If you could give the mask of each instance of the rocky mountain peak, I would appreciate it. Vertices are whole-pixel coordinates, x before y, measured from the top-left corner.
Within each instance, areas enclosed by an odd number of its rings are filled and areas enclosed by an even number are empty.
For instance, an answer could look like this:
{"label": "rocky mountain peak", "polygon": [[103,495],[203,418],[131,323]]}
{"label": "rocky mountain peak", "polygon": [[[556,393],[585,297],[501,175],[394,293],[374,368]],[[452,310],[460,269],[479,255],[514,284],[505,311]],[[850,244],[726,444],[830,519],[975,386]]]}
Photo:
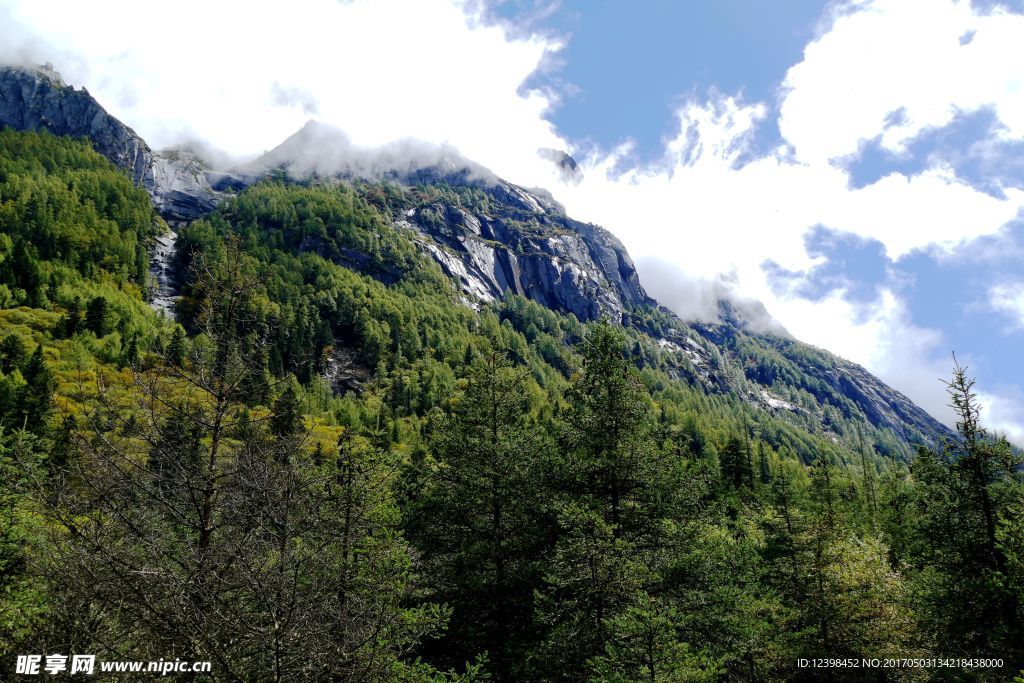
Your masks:
{"label": "rocky mountain peak", "polygon": [[88,138],[97,152],[128,173],[136,184],[148,190],[158,211],[171,223],[186,222],[212,210],[219,200],[206,178],[203,167],[194,160],[183,160],[165,157],[153,152],[143,139],[130,128],[111,115],[84,89],[76,89],[66,84],[49,64],[42,66],[0,68],[0,126],[7,126],[18,130],[47,131],[53,134]]}

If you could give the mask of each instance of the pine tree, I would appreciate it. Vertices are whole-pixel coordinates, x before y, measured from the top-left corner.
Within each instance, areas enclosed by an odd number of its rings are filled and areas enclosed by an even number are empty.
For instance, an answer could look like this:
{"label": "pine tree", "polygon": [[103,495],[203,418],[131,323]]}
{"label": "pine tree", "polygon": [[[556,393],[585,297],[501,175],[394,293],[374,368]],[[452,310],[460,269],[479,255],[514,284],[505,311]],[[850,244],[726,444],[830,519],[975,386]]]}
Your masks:
{"label": "pine tree", "polygon": [[28,354],[24,344],[18,336],[14,334],[8,334],[0,343],[0,369],[6,374],[10,373],[15,369],[20,368],[28,356]]}
{"label": "pine tree", "polygon": [[918,513],[913,520],[916,526],[905,551],[915,563],[929,567],[921,575],[924,612],[942,639],[958,652],[972,652],[1002,658],[1013,666],[1024,667],[1024,616],[1019,593],[1011,588],[1007,579],[1008,560],[999,538],[1000,521],[1024,493],[1024,477],[1021,473],[1021,459],[1004,439],[992,439],[980,422],[980,405],[965,368],[955,364],[953,377],[946,387],[957,418],[958,441],[946,443],[941,452],[922,448],[912,464]]}
{"label": "pine tree", "polygon": [[186,350],[186,340],[184,332],[181,327],[175,326],[166,352],[166,361],[172,365],[177,367],[181,367],[185,364]]}
{"label": "pine tree", "polygon": [[63,336],[69,338],[73,336],[83,328],[85,321],[81,298],[79,296],[75,296],[69,305],[65,313],[60,322],[60,328]]}
{"label": "pine tree", "polygon": [[302,412],[300,400],[293,386],[288,385],[274,403],[273,410],[269,425],[272,434],[281,437],[290,437],[295,435],[302,426]]}
{"label": "pine tree", "polygon": [[738,490],[751,487],[754,479],[751,454],[748,440],[732,434],[719,455],[722,478],[731,487]]}
{"label": "pine tree", "polygon": [[603,654],[590,660],[589,667],[594,681],[628,681],[660,683],[715,681],[720,679],[724,671],[721,660],[717,660],[706,652],[692,647],[684,640],[684,619],[678,610],[663,603],[641,590],[634,598],[632,604],[621,613],[608,620],[609,639]]}
{"label": "pine tree", "polygon": [[43,357],[43,345],[39,344],[26,364],[22,373],[26,383],[19,397],[19,404],[21,413],[24,417],[26,427],[33,432],[38,432],[43,429],[47,417],[52,407],[53,393],[55,386],[55,380]]}
{"label": "pine tree", "polygon": [[542,523],[545,470],[541,461],[546,446],[530,416],[529,393],[525,370],[514,368],[501,351],[489,350],[471,363],[464,391],[455,399],[452,411],[433,426],[431,443],[437,464],[428,477],[409,524],[430,568],[438,598],[455,609],[445,647],[450,650],[446,659],[455,665],[487,651],[491,669],[499,681],[522,677],[523,651],[536,629],[532,619],[532,602],[541,579],[536,561],[547,536]]}
{"label": "pine tree", "polygon": [[97,296],[90,301],[87,307],[85,318],[85,322],[86,328],[93,332],[97,337],[102,337],[110,333],[112,328],[112,324],[109,306],[106,298],[102,296]]}
{"label": "pine tree", "polygon": [[764,442],[760,441],[758,443],[758,464],[759,480],[762,485],[771,485],[772,479],[769,462],[764,444]]}
{"label": "pine tree", "polygon": [[541,655],[556,663],[553,669],[571,677],[586,669],[586,661],[603,653],[609,635],[607,622],[629,603],[631,596],[654,580],[651,570],[642,563],[636,548],[642,545],[655,554],[667,542],[662,518],[673,510],[678,493],[685,489],[679,476],[683,459],[662,456],[653,438],[647,393],[634,364],[624,355],[625,342],[622,333],[603,321],[593,327],[583,347],[583,369],[574,377],[567,395],[570,401],[563,444],[564,453],[558,474],[561,493],[558,509],[560,534],[543,595],[542,614],[551,629]]}

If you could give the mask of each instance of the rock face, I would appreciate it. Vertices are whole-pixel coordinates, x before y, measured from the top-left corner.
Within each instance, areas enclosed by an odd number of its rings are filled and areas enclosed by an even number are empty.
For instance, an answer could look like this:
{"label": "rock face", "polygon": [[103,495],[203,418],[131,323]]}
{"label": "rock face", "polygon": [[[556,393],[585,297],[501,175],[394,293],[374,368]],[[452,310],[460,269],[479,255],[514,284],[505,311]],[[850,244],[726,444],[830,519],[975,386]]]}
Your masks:
{"label": "rock face", "polygon": [[[423,250],[433,258],[447,274],[459,282],[471,301],[491,301],[509,292],[525,296],[555,310],[573,314],[585,321],[605,316],[620,322],[628,309],[653,303],[641,286],[632,262],[619,240],[601,228],[569,219],[563,208],[544,190],[528,190],[498,178],[492,171],[459,156],[454,150],[411,143],[398,143],[371,151],[354,146],[343,132],[330,126],[311,121],[275,148],[233,173],[229,181],[248,182],[271,170],[284,169],[295,177],[318,177],[386,179],[407,186],[429,186],[466,189],[486,195],[486,203],[469,204],[445,200],[422,202],[395,219],[398,226],[412,230]],[[577,172],[575,161],[563,153],[557,153],[557,164]]]}
{"label": "rock face", "polygon": [[[460,285],[467,302],[475,306],[497,299],[509,291],[585,321],[606,317],[650,334],[675,365],[677,375],[701,386],[710,393],[734,393],[770,412],[790,414],[829,432],[828,411],[838,411],[848,418],[859,416],[877,428],[890,430],[906,444],[927,443],[949,435],[949,430],[898,392],[886,386],[861,367],[795,341],[757,301],[719,300],[719,320],[715,323],[683,321],[651,299],[642,288],[633,263],[620,241],[602,228],[571,219],[547,191],[520,187],[501,179],[487,169],[445,151],[396,147],[372,152],[356,149],[339,130],[312,122],[265,155],[233,175],[233,182],[248,182],[271,169],[283,169],[293,175],[393,181],[406,187],[426,190],[409,194],[419,197],[394,216],[395,226],[408,230],[415,241]],[[541,149],[541,154],[571,174],[579,170],[565,153]],[[671,327],[646,328],[645,315],[653,311]],[[356,260],[349,257],[344,265],[358,267]],[[749,355],[753,347],[761,360]]]}
{"label": "rock face", "polygon": [[549,199],[500,180],[493,184],[478,184],[490,198],[487,209],[469,209],[443,201],[420,205],[407,211],[406,216],[398,221],[399,226],[413,229],[420,237],[419,241],[445,272],[458,281],[466,293],[485,302],[501,297],[507,292],[524,296],[555,310],[573,314],[584,321],[606,316],[620,323],[626,311],[634,307],[654,304],[642,288],[632,263],[622,244],[606,230],[570,219]]}
{"label": "rock face", "polygon": [[177,235],[173,232],[158,237],[150,256],[149,271],[152,287],[150,303],[153,308],[168,314],[173,314],[173,308],[179,293],[177,277],[172,265]]}
{"label": "rock face", "polygon": [[[509,291],[585,321],[605,317],[642,330],[656,339],[663,352],[675,359],[678,376],[703,386],[709,393],[735,393],[769,411],[787,413],[820,424],[823,431],[829,431],[827,410],[836,410],[846,418],[862,418],[879,429],[889,429],[904,443],[933,443],[951,432],[911,401],[859,366],[796,341],[773,319],[759,302],[720,300],[717,323],[685,322],[652,300],[641,286],[634,265],[620,241],[604,229],[567,218],[563,208],[542,190],[528,190],[499,179],[492,182],[469,179],[466,174],[421,171],[412,178],[399,179],[407,185],[432,185],[457,191],[468,189],[486,195],[486,201],[437,199],[420,202],[396,219],[396,225],[413,231],[414,240],[461,286],[468,300],[488,302]],[[656,330],[645,327],[644,314],[654,309],[672,328]],[[791,397],[804,395],[812,398],[804,407],[774,392]]]}
{"label": "rock face", "polygon": [[144,187],[150,194],[158,211],[171,223],[186,222],[211,211],[220,199],[207,182],[204,171],[196,161],[162,156],[156,153],[131,129],[107,113],[85,89],[77,90],[64,83],[59,75],[48,67],[27,68],[9,67],[0,69],[0,126],[32,131],[46,130],[53,134],[88,138],[96,151],[129,174],[137,185]]}
{"label": "rock face", "polygon": [[[904,396],[856,365],[800,343],[763,322],[771,317],[757,304],[719,303],[723,313],[716,325],[683,321],[655,303],[643,290],[632,261],[620,241],[601,227],[572,220],[546,191],[519,187],[446,149],[404,144],[369,152],[355,148],[340,131],[312,122],[261,159],[234,171],[215,173],[187,149],[157,154],[133,131],[104,110],[86,90],[68,87],[51,68],[0,68],[0,126],[88,138],[99,152],[148,190],[155,206],[171,225],[188,222],[213,210],[225,193],[237,192],[280,167],[323,177],[387,179],[408,186],[434,187],[393,218],[462,288],[468,303],[475,306],[512,292],[585,321],[605,317],[648,333],[676,364],[678,375],[704,387],[707,392],[733,392],[768,410],[801,416],[828,430],[827,411],[837,410],[848,416],[859,414],[873,426],[890,430],[905,443],[932,442],[951,432]],[[156,243],[151,263],[156,308],[170,308],[177,292],[175,278],[168,265],[174,246],[172,235]],[[332,358],[330,380],[338,390],[356,389],[369,377],[368,370],[354,366],[343,348]],[[572,178],[580,172],[574,161],[563,152],[540,150]],[[643,316],[653,312],[671,327],[647,328]],[[362,254],[352,254],[345,265],[359,270]],[[770,362],[761,364],[749,355],[751,347]]]}

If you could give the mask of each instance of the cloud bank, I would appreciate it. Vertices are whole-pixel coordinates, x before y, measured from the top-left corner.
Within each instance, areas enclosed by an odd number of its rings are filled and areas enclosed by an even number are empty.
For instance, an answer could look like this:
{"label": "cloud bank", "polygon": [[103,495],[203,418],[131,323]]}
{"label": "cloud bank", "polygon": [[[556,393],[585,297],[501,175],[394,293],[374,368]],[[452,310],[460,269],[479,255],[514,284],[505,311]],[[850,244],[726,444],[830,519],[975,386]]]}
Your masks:
{"label": "cloud bank", "polygon": [[[448,147],[519,184],[549,188],[574,217],[603,224],[623,239],[653,292],[686,316],[705,317],[714,311],[706,294],[721,286],[759,300],[795,336],[863,364],[941,419],[950,420],[938,379],[949,374],[949,349],[941,331],[914,325],[898,281],[883,282],[868,300],[854,301],[841,285],[814,299],[804,296],[798,284],[828,258],[807,246],[811,231],[824,230],[880,244],[893,263],[914,253],[957,254],[979,237],[999,237],[1024,208],[1024,189],[994,180],[981,189],[959,176],[949,160],[931,159],[917,172],[892,172],[859,187],[852,182],[850,166],[869,144],[898,157],[918,138],[977,111],[990,112],[994,123],[985,143],[991,151],[1024,140],[1024,17],[997,8],[988,12],[954,0],[857,0],[833,6],[800,61],[787,71],[774,102],[745,102],[739,94],[713,93],[687,101],[676,111],[677,131],[667,139],[660,163],[632,167],[628,141],[616,149],[579,148],[560,134],[548,119],[561,94],[524,85],[537,70],[555,69],[565,38],[489,23],[479,4],[428,0],[262,2],[182,0],[172,6],[114,0],[98,6],[64,0],[0,1],[0,61],[52,61],[68,82],[86,86],[100,102],[157,147],[199,139],[240,158],[253,158],[298,130],[311,116],[340,128],[355,147],[388,146],[409,138]],[[985,398],[998,425],[1024,440],[1020,393],[1004,387]],[[583,173],[568,178],[537,149],[570,151]],[[1012,292],[993,291],[990,304],[1006,314],[1016,310]],[[780,134],[772,148],[757,143],[773,124]]]}

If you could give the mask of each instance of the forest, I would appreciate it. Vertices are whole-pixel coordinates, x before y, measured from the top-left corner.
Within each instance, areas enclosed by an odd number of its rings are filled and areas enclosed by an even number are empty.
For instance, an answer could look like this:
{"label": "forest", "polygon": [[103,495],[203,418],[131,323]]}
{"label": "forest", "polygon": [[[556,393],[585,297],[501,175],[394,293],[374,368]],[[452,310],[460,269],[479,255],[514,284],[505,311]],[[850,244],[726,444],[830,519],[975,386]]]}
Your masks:
{"label": "forest", "polygon": [[[986,430],[969,370],[952,361],[945,391],[958,417],[956,437],[911,449],[835,405],[830,416],[845,436],[840,439],[756,407],[735,393],[711,393],[681,377],[648,330],[661,324],[657,310],[632,311],[640,326],[577,320],[515,295],[475,308],[464,304],[454,283],[394,223],[392,216],[451,187],[266,179],[224,202],[217,211],[178,230],[176,264],[182,291],[173,318],[149,308],[148,248],[168,227],[127,177],[80,140],[2,130],[0,142],[0,678],[12,677],[15,658],[24,653],[93,653],[102,659],[211,661],[195,681],[525,681],[1024,680],[1024,472],[1020,450]],[[745,364],[764,382],[804,382],[797,366],[767,349],[740,341],[715,361],[729,367]],[[892,667],[812,667],[822,659],[896,661]],[[487,202],[486,197],[462,189],[461,202]]]}

